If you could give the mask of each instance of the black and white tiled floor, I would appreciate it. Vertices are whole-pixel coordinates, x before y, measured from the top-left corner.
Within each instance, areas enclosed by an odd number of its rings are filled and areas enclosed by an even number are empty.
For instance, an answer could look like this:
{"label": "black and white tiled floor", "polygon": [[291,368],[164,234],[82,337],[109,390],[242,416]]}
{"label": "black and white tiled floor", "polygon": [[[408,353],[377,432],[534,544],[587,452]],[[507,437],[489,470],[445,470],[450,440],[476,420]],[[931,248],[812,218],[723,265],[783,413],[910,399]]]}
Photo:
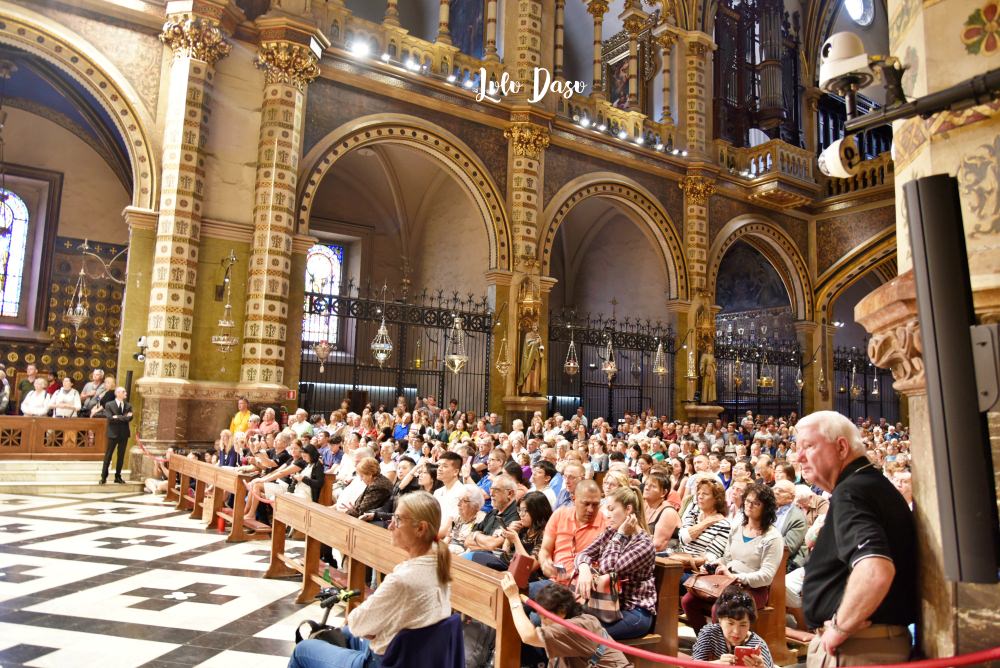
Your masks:
{"label": "black and white tiled floor", "polygon": [[[73,668],[172,668],[199,666],[209,668],[276,668],[286,666],[292,649],[295,629],[302,620],[322,618],[317,605],[296,605],[297,581],[263,579],[269,557],[269,542],[226,544],[225,536],[160,501],[161,497],[109,493],[105,494],[38,496],[0,494],[0,668],[19,666]],[[288,540],[288,552],[301,554],[303,544]]]}

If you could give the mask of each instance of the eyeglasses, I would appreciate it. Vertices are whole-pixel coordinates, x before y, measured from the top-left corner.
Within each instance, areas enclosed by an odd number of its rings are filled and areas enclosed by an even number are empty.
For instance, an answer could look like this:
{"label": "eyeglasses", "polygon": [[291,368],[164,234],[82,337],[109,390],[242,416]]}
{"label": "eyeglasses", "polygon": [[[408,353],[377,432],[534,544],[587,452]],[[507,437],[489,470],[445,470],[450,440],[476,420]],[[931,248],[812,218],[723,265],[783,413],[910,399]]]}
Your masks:
{"label": "eyeglasses", "polygon": [[398,513],[391,516],[391,525],[399,526],[402,522],[407,521],[415,521],[414,518],[402,517]]}
{"label": "eyeglasses", "polygon": [[763,505],[761,501],[754,499],[748,498],[744,500],[744,504],[751,507],[760,507]]}
{"label": "eyeglasses", "polygon": [[460,498],[457,503],[460,504],[466,504],[470,503],[470,500],[467,498]]}

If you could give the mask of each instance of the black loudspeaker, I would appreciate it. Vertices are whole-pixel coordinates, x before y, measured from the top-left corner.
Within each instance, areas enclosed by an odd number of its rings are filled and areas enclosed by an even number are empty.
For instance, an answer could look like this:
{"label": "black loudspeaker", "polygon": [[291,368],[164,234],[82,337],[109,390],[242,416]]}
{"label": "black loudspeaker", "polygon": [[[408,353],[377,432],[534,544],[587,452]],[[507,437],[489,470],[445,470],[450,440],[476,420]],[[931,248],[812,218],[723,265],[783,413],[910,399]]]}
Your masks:
{"label": "black loudspeaker", "polygon": [[903,187],[909,224],[931,427],[945,571],[947,580],[963,582],[996,583],[1000,561],[1000,539],[994,475],[986,416],[979,412],[970,329],[975,321],[964,229],[956,179],[947,175],[936,175],[907,182]]}

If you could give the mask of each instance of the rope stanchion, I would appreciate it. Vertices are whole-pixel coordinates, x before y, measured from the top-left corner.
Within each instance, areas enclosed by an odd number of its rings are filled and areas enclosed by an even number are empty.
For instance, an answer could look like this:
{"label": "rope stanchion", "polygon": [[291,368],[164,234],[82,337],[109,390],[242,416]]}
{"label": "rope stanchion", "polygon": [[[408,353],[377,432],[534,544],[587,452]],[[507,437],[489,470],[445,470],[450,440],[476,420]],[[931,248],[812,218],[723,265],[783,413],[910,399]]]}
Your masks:
{"label": "rope stanchion", "polygon": [[[691,668],[711,668],[719,665],[715,663],[679,657],[675,657],[658,654],[620,643],[607,637],[603,637],[577,625],[573,624],[543,608],[534,601],[521,597],[525,604],[540,615],[560,625],[572,630],[577,634],[599,644],[616,649],[630,655],[656,663]],[[1000,660],[1000,646],[964,655],[939,659],[929,659],[897,664],[879,664],[867,666],[866,668],[955,668],[962,666],[978,665],[991,660]]]}

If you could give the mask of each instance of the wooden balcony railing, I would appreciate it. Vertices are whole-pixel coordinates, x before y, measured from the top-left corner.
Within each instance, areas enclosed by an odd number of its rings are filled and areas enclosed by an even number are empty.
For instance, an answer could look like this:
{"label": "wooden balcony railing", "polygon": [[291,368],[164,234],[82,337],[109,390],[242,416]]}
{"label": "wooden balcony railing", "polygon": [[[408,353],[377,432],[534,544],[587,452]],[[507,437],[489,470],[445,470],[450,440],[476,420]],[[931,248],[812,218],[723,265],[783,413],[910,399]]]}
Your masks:
{"label": "wooden balcony railing", "polygon": [[17,416],[0,416],[0,459],[83,460],[103,460],[107,439],[107,420],[96,418],[60,418]]}
{"label": "wooden balcony railing", "polygon": [[885,187],[892,187],[894,180],[894,165],[890,152],[886,151],[875,158],[862,162],[858,173],[848,178],[835,178],[823,177],[824,192],[826,197],[834,197],[842,195],[862,193]]}

